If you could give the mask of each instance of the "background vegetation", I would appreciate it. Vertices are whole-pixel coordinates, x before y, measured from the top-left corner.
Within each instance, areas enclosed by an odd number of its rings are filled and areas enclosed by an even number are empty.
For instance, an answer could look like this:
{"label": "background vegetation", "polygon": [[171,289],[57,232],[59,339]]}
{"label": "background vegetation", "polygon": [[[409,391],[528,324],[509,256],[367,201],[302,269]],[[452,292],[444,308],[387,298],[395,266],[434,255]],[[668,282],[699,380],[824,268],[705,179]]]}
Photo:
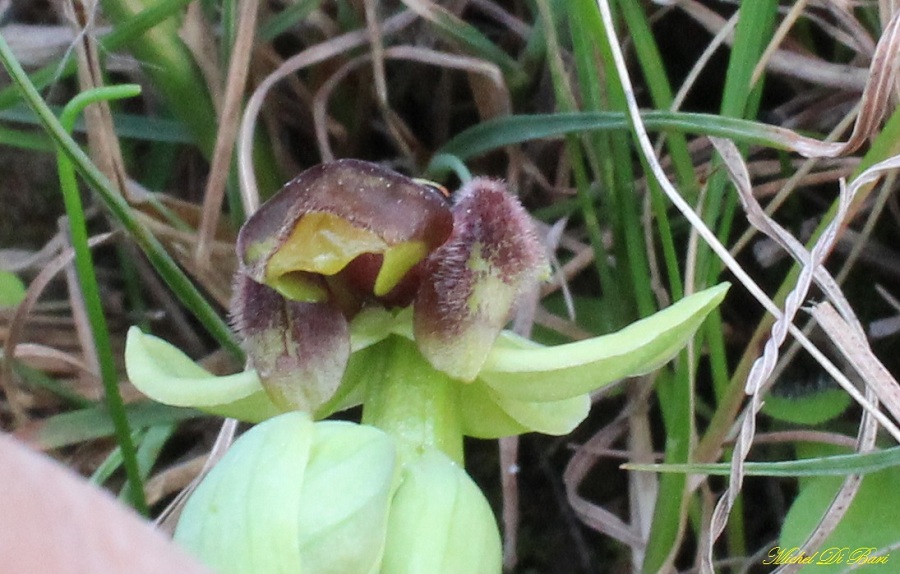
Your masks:
{"label": "background vegetation", "polygon": [[[125,329],[135,323],[176,343],[218,373],[241,368],[241,355],[224,318],[235,263],[232,242],[245,213],[304,167],[337,157],[365,158],[454,188],[474,173],[504,178],[541,223],[559,264],[555,277],[517,319],[516,326],[548,344],[609,332],[723,279],[736,284],[722,308],[677,362],[597,397],[592,416],[573,436],[500,441],[500,447],[470,444],[470,470],[493,495],[507,542],[507,564],[513,572],[651,572],[714,566],[717,571],[764,571],[769,549],[805,541],[889,552],[899,539],[896,509],[895,468],[896,365],[898,258],[895,177],[853,179],[898,152],[900,120],[894,113],[898,7],[890,0],[847,2],[568,0],[333,1],[185,0],[70,0],[49,4],[22,0],[3,3],[0,54],[10,78],[0,91],[0,334],[4,343],[0,419],[4,428],[156,517],[201,470],[220,423],[192,411],[147,403],[122,379],[121,358]],[[623,471],[620,463],[709,463],[734,460],[730,477]],[[742,478],[755,469],[742,461],[788,461],[875,449],[889,449],[875,462],[859,456],[760,470],[781,477]],[[797,331],[778,352],[793,316],[816,348],[839,365],[829,371],[796,345]],[[831,300],[839,313],[837,328],[818,329],[799,305]],[[778,309],[788,316],[765,348]],[[825,509],[836,495],[850,510]],[[839,178],[851,181],[841,201]],[[887,406],[875,421],[877,399]],[[800,246],[818,241],[811,255]]]}

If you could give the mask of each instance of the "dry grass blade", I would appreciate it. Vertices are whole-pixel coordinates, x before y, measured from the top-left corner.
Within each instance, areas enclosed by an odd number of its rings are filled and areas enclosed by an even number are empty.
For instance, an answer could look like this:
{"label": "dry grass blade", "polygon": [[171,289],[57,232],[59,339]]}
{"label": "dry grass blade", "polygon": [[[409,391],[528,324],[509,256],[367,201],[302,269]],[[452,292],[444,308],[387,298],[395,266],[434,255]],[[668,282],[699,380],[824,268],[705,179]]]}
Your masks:
{"label": "dry grass blade", "polygon": [[154,194],[154,199],[159,201],[170,212],[176,215],[180,222],[176,225],[166,219],[160,218],[158,212],[152,204],[146,203],[137,205],[133,213],[165,246],[168,253],[175,258],[220,305],[227,307],[231,294],[231,279],[236,266],[233,231],[220,225],[219,235],[209,243],[209,254],[212,264],[205,263],[202,267],[195,263],[194,251],[197,241],[196,229],[200,222],[200,207],[195,204],[160,194]]}
{"label": "dry grass blade", "polygon": [[203,454],[181,463],[173,465],[157,474],[147,481],[145,489],[148,505],[153,506],[171,494],[184,490],[204,471],[209,455]]}
{"label": "dry grass blade", "polygon": [[[98,374],[101,372],[94,332],[91,328],[86,307],[84,294],[82,290],[82,285],[78,278],[74,265],[67,265],[64,273],[71,316],[81,351],[91,371]],[[68,226],[68,218],[61,218],[60,223],[61,230],[66,238],[72,237]],[[67,241],[66,247],[74,250],[73,246]]]}
{"label": "dry grass blade", "polygon": [[[384,58],[412,61],[449,69],[457,69],[482,76],[491,82],[500,98],[504,101],[507,109],[511,106],[509,101],[510,97],[498,67],[488,62],[479,59],[440,52],[428,49],[411,46],[397,46],[386,49],[382,54]],[[352,70],[373,59],[374,54],[366,54],[348,61],[325,82],[315,96],[313,106],[313,114],[318,145],[322,161],[332,161],[334,156],[328,140],[327,117],[327,101],[333,90]],[[399,143],[403,139],[394,137]],[[382,108],[383,113],[388,108]]]}
{"label": "dry grass blade", "polygon": [[[240,180],[240,188],[246,214],[254,213],[259,205],[259,197],[257,181],[253,170],[252,153],[252,135],[255,130],[256,121],[263,102],[270,89],[278,82],[296,71],[325,60],[365,44],[369,37],[368,31],[364,29],[347,33],[307,49],[285,61],[259,84],[248,102],[244,113],[238,138],[238,168]],[[407,11],[385,20],[382,25],[382,36],[395,33],[412,23],[417,16],[413,13]]]}
{"label": "dry grass blade", "polygon": [[[12,359],[17,353],[16,348],[20,340],[28,317],[46,288],[53,279],[74,260],[74,252],[71,248],[67,248],[50,261],[31,282],[26,292],[26,296],[17,307],[11,319],[3,350],[3,360],[0,364],[0,386],[6,396],[15,420],[16,427],[28,421],[27,416],[22,406],[21,392],[14,383],[12,369]],[[93,248],[104,243],[113,237],[115,233],[106,233],[90,239],[89,246]]]}
{"label": "dry grass blade", "polygon": [[503,526],[503,563],[504,569],[510,571],[514,569],[518,562],[518,537],[521,515],[519,501],[518,477],[519,469],[518,461],[519,443],[519,436],[503,437],[499,441],[501,489],[502,493],[502,513],[501,518]]}
{"label": "dry grass blade", "polygon": [[[806,297],[817,271],[836,241],[839,229],[845,218],[852,199],[852,192],[842,190],[837,214],[817,242],[812,251],[807,255],[797,241],[765,215],[753,196],[749,175],[739,151],[730,141],[714,138],[713,143],[720,154],[737,189],[743,206],[751,223],[762,231],[790,248],[803,265],[795,286],[786,297],[783,314],[773,325],[762,355],[754,363],[748,376],[745,391],[751,398],[744,411],[732,461],[729,485],[717,504],[712,517],[707,548],[710,553],[714,542],[725,528],[729,514],[743,484],[743,464],[754,441],[756,428],[756,416],[762,405],[762,393],[776,366],[780,348],[786,338],[789,327]],[[711,569],[711,553],[705,566]]]}
{"label": "dry grass blade", "polygon": [[888,108],[897,72],[897,57],[900,52],[900,11],[888,23],[878,43],[869,68],[860,104],[860,112],[849,139],[842,143],[825,143],[801,137],[794,146],[795,151],[808,157],[818,156],[825,157],[833,157],[851,153],[860,147],[874,132]]}
{"label": "dry grass blade", "polygon": [[[83,360],[71,354],[46,345],[29,343],[20,343],[15,346],[14,353],[14,359],[30,364],[33,368],[37,368],[46,373],[61,372],[73,370],[83,375],[96,378],[96,371],[91,370]],[[99,379],[97,383],[99,387]]]}
{"label": "dry grass blade", "polygon": [[155,522],[159,529],[170,534],[174,532],[184,506],[191,495],[214,466],[222,459],[234,440],[238,423],[236,419],[226,419],[220,429],[215,442],[200,471],[193,479],[187,487],[183,489],[169,505],[157,518]]}
{"label": "dry grass blade", "polygon": [[[628,392],[635,406],[628,418],[628,435],[629,461],[639,463],[655,462],[656,458],[654,451],[649,410],[650,401],[646,394],[652,384],[649,380],[639,386],[629,385]],[[629,506],[631,528],[637,531],[642,540],[648,540],[653,522],[654,512],[658,497],[659,485],[658,476],[652,473],[630,472],[628,476]],[[630,550],[632,555],[632,565],[637,572],[645,560],[645,547],[632,546]]]}
{"label": "dry grass blade", "polygon": [[[771,238],[796,259],[804,268],[798,280],[798,285],[807,291],[813,278],[840,308],[844,316],[852,318],[854,323],[861,332],[862,327],[855,318],[855,314],[835,281],[821,264],[815,265],[818,256],[824,258],[834,245],[838,238],[838,233],[847,215],[856,187],[841,194],[838,213],[818,241],[812,253],[808,253],[803,244],[768,216],[757,201],[742,157],[732,142],[715,138],[711,139],[722,157],[738,192],[741,204],[751,225]],[[747,393],[756,391],[748,388]]]}
{"label": "dry grass blade", "polygon": [[257,20],[259,0],[244,0],[240,5],[238,32],[235,41],[225,87],[225,93],[214,150],[204,197],[202,216],[194,256],[195,263],[199,268],[210,267],[210,245],[214,238],[217,227],[240,119],[240,110],[245,89]]}
{"label": "dry grass blade", "polygon": [[223,100],[221,87],[224,83],[222,67],[219,62],[216,36],[216,32],[203,13],[202,3],[192,2],[187,7],[178,34],[195,61],[206,84],[207,91],[211,95],[213,106],[217,116],[221,117],[223,105]]}
{"label": "dry grass blade", "polygon": [[[109,105],[106,101],[99,101],[85,108],[84,115],[87,128],[88,142],[92,160],[110,181],[114,183],[121,194],[128,198],[127,178],[124,161]],[[75,49],[78,59],[78,78],[82,91],[87,91],[103,86],[103,77],[95,28],[96,14],[99,8],[97,0],[69,0],[63,3],[64,11],[71,22],[79,31]]]}
{"label": "dry grass blade", "polygon": [[597,457],[595,453],[609,448],[627,429],[627,420],[624,412],[617,419],[596,433],[584,444],[577,449],[567,465],[563,478],[568,502],[580,520],[588,526],[613,538],[633,548],[643,548],[646,542],[636,530],[607,509],[592,503],[577,493],[580,484],[594,466]]}
{"label": "dry grass blade", "polygon": [[859,328],[854,326],[843,318],[828,301],[813,305],[812,310],[813,316],[847,361],[856,370],[886,408],[896,420],[900,421],[900,386],[897,381],[874,354],[869,344],[859,332]]}

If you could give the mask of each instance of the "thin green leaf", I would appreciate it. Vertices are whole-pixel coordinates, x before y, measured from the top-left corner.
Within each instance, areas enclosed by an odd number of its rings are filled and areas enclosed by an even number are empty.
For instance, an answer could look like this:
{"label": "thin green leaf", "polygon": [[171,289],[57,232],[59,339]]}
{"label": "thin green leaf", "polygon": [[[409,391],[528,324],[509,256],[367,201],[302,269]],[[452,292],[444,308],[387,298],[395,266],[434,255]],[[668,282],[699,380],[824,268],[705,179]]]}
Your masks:
{"label": "thin green leaf", "polygon": [[[596,111],[588,112],[524,115],[513,115],[484,121],[458,134],[444,145],[437,153],[455,155],[463,160],[474,157],[495,149],[537,139],[556,138],[567,134],[580,133],[595,130],[630,130],[630,125],[624,113]],[[648,130],[670,131],[702,135],[712,135],[743,142],[781,149],[791,149],[799,136],[791,130],[747,120],[697,113],[659,111],[644,112],[641,116]]]}
{"label": "thin green leaf", "polygon": [[[133,507],[144,515],[148,512],[136,457],[136,453],[119,388],[116,364],[102,304],[92,256],[88,242],[87,224],[72,162],[61,150],[57,150],[58,175],[67,215],[70,239],[75,253],[75,267],[89,325],[94,342],[96,357],[99,364],[101,381],[104,389],[105,401],[116,430],[116,441],[119,446],[129,481],[129,497]],[[141,92],[138,85],[117,86],[97,88],[82,92],[73,98],[65,107],[60,117],[60,123],[67,133],[71,131],[76,118],[87,105],[104,101],[133,97]]]}
{"label": "thin green leaf", "polygon": [[115,190],[110,182],[90,160],[80,147],[66,132],[41,97],[15,57],[4,38],[0,34],[0,59],[32,109],[36,112],[44,128],[59,147],[72,161],[79,172],[97,193],[111,213],[139,245],[149,260],[184,305],[193,312],[213,336],[236,357],[242,357],[243,353],[228,326],[169,255],[154,235],[132,215],[130,207]]}
{"label": "thin green leaf", "polygon": [[[114,112],[113,116],[115,127],[115,133],[121,138],[171,143],[192,143],[193,139],[182,123],[169,119],[158,117],[142,116]],[[41,125],[40,120],[30,108],[19,105],[0,110],[0,120],[10,121],[28,125]],[[41,151],[48,151],[52,149],[50,140],[42,134],[34,134],[9,130],[14,137],[27,138],[24,143],[18,142],[10,143],[20,147],[31,146],[30,149],[37,149]],[[86,133],[85,122],[80,118],[75,124],[74,131],[78,133]],[[61,108],[51,106],[51,110],[57,115],[61,112]],[[1,139],[0,143],[6,143]]]}
{"label": "thin green leaf", "polygon": [[[750,476],[794,477],[807,476],[845,476],[851,474],[866,474],[900,466],[900,446],[874,452],[821,457],[790,461],[768,462],[748,462],[744,464],[744,474]],[[622,469],[670,473],[704,474],[727,476],[731,470],[731,463],[713,463],[711,464],[625,464]]]}
{"label": "thin green leaf", "polygon": [[[112,420],[105,406],[99,406],[65,413],[48,418],[18,431],[15,435],[40,450],[49,450],[77,444],[87,441],[111,436],[114,431]],[[149,401],[126,405],[126,413],[130,429],[138,429],[163,424],[174,423],[204,416],[202,412],[192,409],[177,408]]]}

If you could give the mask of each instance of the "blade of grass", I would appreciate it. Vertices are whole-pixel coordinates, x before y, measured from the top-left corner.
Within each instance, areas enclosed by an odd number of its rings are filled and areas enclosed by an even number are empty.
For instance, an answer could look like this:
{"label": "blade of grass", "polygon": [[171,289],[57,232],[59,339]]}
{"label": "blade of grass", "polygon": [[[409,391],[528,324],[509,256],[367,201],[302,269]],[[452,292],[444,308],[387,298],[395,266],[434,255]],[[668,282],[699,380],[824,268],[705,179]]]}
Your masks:
{"label": "blade of grass", "polygon": [[[122,466],[123,460],[121,448],[115,447],[97,467],[88,479],[92,483],[101,486]],[[132,440],[135,444],[139,444],[145,434],[145,430],[138,430],[132,434]]]}
{"label": "blade of grass", "polygon": [[52,152],[54,148],[51,142],[42,134],[13,129],[0,126],[0,145],[29,150],[47,152]]}
{"label": "blade of grass", "polygon": [[[88,242],[87,225],[72,161],[59,149],[57,153],[58,174],[69,224],[72,245],[75,253],[75,266],[93,338],[108,410],[115,429],[116,440],[122,454],[123,461],[130,484],[128,498],[132,506],[140,513],[146,515],[148,511],[136,457],[136,451],[131,435],[124,409],[124,403],[119,390],[117,370],[100,295],[99,287]],[[60,124],[68,133],[73,127],[77,116],[89,105],[96,102],[133,97],[140,93],[140,87],[135,85],[125,85],[112,87],[98,88],[80,93],[66,105],[60,117]]]}
{"label": "blade of grass", "polygon": [[[140,441],[137,441],[139,445],[137,455],[138,464],[142,481],[146,481],[149,476],[151,471],[159,458],[161,452],[166,443],[176,430],[177,426],[173,424],[165,424],[151,426],[146,429]],[[126,492],[130,485],[127,481],[121,492],[120,497]]]}
{"label": "blade of grass", "polygon": [[[146,141],[174,143],[193,143],[193,138],[180,122],[163,118],[158,118],[121,113],[114,113],[116,133],[120,138],[125,138]],[[18,105],[5,109],[0,109],[0,119],[30,125],[40,125],[40,120],[31,109],[23,105]],[[35,134],[10,130],[13,138],[24,138],[22,143],[15,140],[9,141],[10,145],[29,144],[29,140],[41,143],[41,147],[33,148],[45,151],[52,151],[53,147],[44,134]],[[85,129],[84,121],[79,118],[74,127],[74,133],[84,133]],[[62,108],[50,105],[51,110],[56,114],[60,113]]]}
{"label": "blade of grass", "polygon": [[[484,121],[458,134],[440,148],[439,153],[454,155],[463,160],[471,158],[502,147],[537,139],[556,138],[568,134],[587,132],[592,130],[623,131],[630,129],[625,113],[614,111],[591,111],[587,112],[564,112],[553,114],[513,115]],[[701,135],[712,135],[745,143],[787,150],[791,150],[800,138],[795,132],[785,129],[752,121],[709,114],[655,110],[642,112],[641,118],[649,130],[679,132]]]}
{"label": "blade of grass", "polygon": [[162,245],[131,213],[131,208],[117,193],[105,176],[100,172],[74,140],[69,136],[43,100],[13,54],[4,38],[0,33],[0,59],[28,103],[39,117],[44,128],[59,147],[70,158],[81,175],[96,192],[112,215],[137,243],[152,264],[179,299],[198,319],[215,339],[237,358],[243,358],[243,353],[230,328],[167,253]]}
{"label": "blade of grass", "polygon": [[[615,259],[627,266],[628,273],[616,273],[616,292],[611,294],[623,310],[620,320],[627,322],[652,313],[655,309],[648,285],[646,258],[640,223],[638,201],[633,189],[634,174],[632,166],[631,148],[627,133],[614,133],[591,133],[587,140],[590,144],[589,162],[596,174],[596,178],[603,182],[605,188],[603,196],[608,202],[605,218],[610,221],[613,232]],[[571,4],[568,13],[579,88],[584,105],[591,111],[611,110],[622,111],[625,102],[615,72],[608,65],[608,51],[604,50],[601,31],[595,8],[590,0],[581,0]],[[606,77],[601,79],[597,64],[598,54],[602,59]],[[587,200],[583,199],[583,209],[587,208]]]}
{"label": "blade of grass", "polygon": [[[634,43],[634,48],[649,90],[654,106],[659,109],[671,109],[673,105],[673,93],[663,65],[663,59],[641,5],[635,2],[619,0],[617,4]],[[684,296],[684,289],[679,264],[664,196],[657,183],[651,178],[648,183],[651,195],[651,203],[666,265],[672,298],[677,300]],[[683,195],[689,198],[695,197],[697,190],[697,183],[693,167],[693,161],[687,147],[687,140],[682,132],[668,133],[667,144],[674,169]]]}
{"label": "blade of grass", "polygon": [[[182,10],[192,0],[160,0],[151,6],[122,22],[101,39],[101,46],[105,52],[113,52],[119,49],[129,41],[143,34],[148,30]],[[53,82],[70,75],[75,72],[75,62],[71,58],[63,62],[53,62],[36,71],[32,75],[32,80],[37,87],[42,88]],[[0,90],[0,109],[6,108],[19,100],[20,96],[14,85]]]}
{"label": "blade of grass", "polygon": [[[113,423],[106,408],[102,405],[52,416],[28,427],[24,427],[15,433],[16,437],[41,450],[50,450],[78,444],[83,442],[111,436],[114,432]],[[192,409],[174,407],[148,401],[126,405],[125,409],[130,427],[136,429],[152,426],[179,422],[209,415]]]}
{"label": "blade of grass", "polygon": [[257,32],[257,36],[260,41],[266,43],[270,42],[305,18],[316,9],[320,6],[321,0],[301,0],[289,5],[278,13],[273,15],[261,25]]}
{"label": "blade of grass", "polygon": [[[770,462],[745,462],[745,474],[749,476],[791,477],[830,476],[844,476],[852,474],[866,474],[900,466],[900,445],[890,448],[873,452],[848,454],[797,460]],[[621,467],[628,470],[669,473],[704,474],[720,476],[727,476],[730,471],[730,463],[657,464],[625,464]]]}
{"label": "blade of grass", "polygon": [[[161,20],[141,34],[132,36],[125,45],[141,62],[144,70],[152,80],[152,84],[163,93],[169,106],[177,117],[187,126],[201,150],[208,156],[212,151],[216,134],[217,118],[207,86],[191,54],[178,34],[179,25],[175,16],[179,13],[173,11],[168,18]],[[115,26],[130,21],[153,4],[142,0],[100,0],[104,14]]]}
{"label": "blade of grass", "polygon": [[95,401],[88,399],[69,388],[55,379],[48,376],[42,371],[28,366],[19,361],[13,362],[13,369],[17,376],[21,378],[25,383],[35,388],[39,388],[55,395],[62,400],[77,408],[88,408],[96,405]]}
{"label": "blade of grass", "polygon": [[[617,259],[628,267],[630,280],[623,279],[623,292],[633,294],[633,304],[641,316],[652,313],[656,305],[651,285],[647,247],[642,233],[641,206],[633,182],[631,134],[634,130],[629,123],[628,130],[611,137],[612,157],[615,173],[615,187],[611,190],[619,220],[614,240],[619,247]],[[661,372],[657,384],[657,391],[665,429],[665,460],[669,462],[689,462],[694,435],[692,386],[688,361],[681,361],[677,373]],[[685,476],[667,474],[658,481],[655,500],[645,501],[654,508],[647,547],[634,552],[638,559],[642,558],[644,571],[657,571],[676,543],[683,528],[687,493]],[[628,104],[610,45],[618,41],[604,25],[597,5],[591,0],[581,0],[579,14],[571,19],[572,29],[585,28],[581,35],[592,39],[581,60],[587,60],[578,72],[596,69],[592,56],[596,50],[603,61],[605,93],[609,107],[624,114]],[[636,11],[627,8],[626,26],[634,25],[636,29],[629,31],[633,37],[645,36],[640,45],[647,81],[657,84],[653,91],[657,105],[670,106],[672,97],[666,78],[657,64],[647,68],[647,59],[659,56],[652,41],[645,38],[649,33],[639,7]],[[678,262],[660,190],[654,181],[650,191],[655,197],[656,212],[662,214],[670,282],[673,293],[683,294]],[[683,136],[681,144],[682,175],[693,189],[693,173]],[[591,81],[600,85],[600,79],[594,71]]]}

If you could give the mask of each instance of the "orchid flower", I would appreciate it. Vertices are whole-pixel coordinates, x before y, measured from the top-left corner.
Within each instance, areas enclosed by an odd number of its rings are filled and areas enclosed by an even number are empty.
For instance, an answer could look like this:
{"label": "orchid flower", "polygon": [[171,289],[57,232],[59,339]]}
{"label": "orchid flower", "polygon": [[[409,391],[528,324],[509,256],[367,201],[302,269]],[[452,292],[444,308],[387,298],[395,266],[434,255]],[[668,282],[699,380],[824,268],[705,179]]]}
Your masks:
{"label": "orchid flower", "polygon": [[[610,335],[548,348],[503,329],[518,298],[550,274],[547,256],[529,215],[500,181],[473,178],[451,200],[441,188],[362,161],[344,160],[315,166],[287,184],[243,225],[237,243],[239,263],[231,312],[248,357],[248,371],[215,378],[167,342],[132,328],[127,340],[126,363],[131,382],[156,401],[261,423],[242,437],[189,501],[177,537],[206,559],[225,548],[236,556],[215,563],[224,572],[498,572],[499,538],[488,504],[463,469],[462,436],[493,438],[535,431],[559,435],[572,431],[588,414],[591,391],[622,378],[650,372],[670,360],[724,297],[727,284],[707,289]],[[356,404],[363,404],[362,424],[314,422]],[[349,535],[360,536],[359,554],[325,550]],[[347,487],[360,473],[373,477],[365,488]],[[274,562],[254,562],[278,541]],[[432,529],[417,529],[421,516],[433,516]],[[268,537],[266,528],[282,528],[278,537]]]}

